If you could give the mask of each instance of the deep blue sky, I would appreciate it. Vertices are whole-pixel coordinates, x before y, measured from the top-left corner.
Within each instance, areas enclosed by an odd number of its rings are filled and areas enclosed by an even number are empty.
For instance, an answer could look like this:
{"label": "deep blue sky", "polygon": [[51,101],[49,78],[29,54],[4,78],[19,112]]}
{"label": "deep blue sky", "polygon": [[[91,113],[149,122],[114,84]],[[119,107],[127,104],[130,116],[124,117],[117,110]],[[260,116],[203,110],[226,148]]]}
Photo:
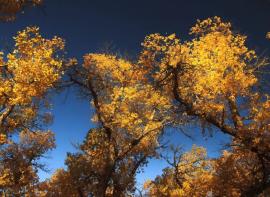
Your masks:
{"label": "deep blue sky", "polygon": [[[39,26],[42,33],[45,37],[50,37],[56,35],[66,39],[66,46],[67,56],[75,57],[81,60],[84,54],[90,52],[96,52],[106,43],[112,43],[116,48],[122,52],[127,52],[134,56],[139,52],[141,43],[147,34],[159,32],[165,34],[175,33],[182,39],[188,39],[188,33],[189,29],[196,21],[196,19],[202,19],[213,16],[220,16],[226,20],[231,21],[236,30],[246,34],[249,38],[248,42],[251,47],[255,47],[260,53],[270,46],[270,42],[265,39],[266,32],[270,30],[270,0],[264,0],[191,0],[99,0],[45,0],[43,8],[38,8],[26,10],[24,14],[19,15],[17,21],[10,23],[0,23],[0,42],[4,47],[7,43],[11,43],[11,39],[18,30],[22,30],[27,26]],[[57,148],[49,154],[50,159],[44,160],[52,171],[60,167],[64,167],[64,161],[67,151],[74,151],[73,144],[80,143],[89,129],[93,126],[90,121],[91,115],[91,109],[87,100],[81,100],[77,98],[74,91],[70,90],[54,96],[52,100],[54,107],[53,112],[55,117],[53,125],[49,128],[56,132],[56,138]],[[193,131],[195,137],[195,141],[188,139],[181,134],[171,131],[167,138],[178,144],[184,144],[187,149],[194,143],[207,147],[210,156],[217,156],[219,152],[222,142],[226,140],[223,135],[217,134],[212,138],[206,140],[198,134],[198,128]],[[138,176],[140,183],[148,177],[153,178],[156,174],[160,174],[162,169],[165,165],[163,161],[152,160],[149,164],[145,173]],[[50,175],[42,172],[39,175],[43,179]]]}

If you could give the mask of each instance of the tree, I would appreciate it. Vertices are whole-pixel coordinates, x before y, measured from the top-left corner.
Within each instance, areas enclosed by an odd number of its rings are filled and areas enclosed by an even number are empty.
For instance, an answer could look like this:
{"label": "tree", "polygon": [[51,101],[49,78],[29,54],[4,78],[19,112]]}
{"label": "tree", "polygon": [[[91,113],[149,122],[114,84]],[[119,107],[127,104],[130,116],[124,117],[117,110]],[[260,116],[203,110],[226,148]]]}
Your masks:
{"label": "tree", "polygon": [[[46,109],[50,107],[47,98],[48,91],[57,85],[62,75],[63,68],[62,59],[56,55],[64,48],[64,43],[62,39],[55,37],[51,40],[43,38],[39,33],[39,29],[35,27],[29,27],[22,31],[14,38],[15,42],[15,47],[13,51],[5,56],[1,52],[0,71],[0,165],[0,188],[2,193],[19,196],[23,194],[31,195],[34,191],[37,184],[38,178],[36,173],[38,168],[43,168],[43,166],[38,164],[38,159],[46,152],[54,147],[54,138],[52,132],[42,130],[43,126],[50,122],[51,116]],[[20,142],[16,142],[16,136],[18,133],[20,137]]]}
{"label": "tree", "polygon": [[42,195],[40,195],[44,197],[63,196],[69,196],[74,197],[83,196],[83,194],[81,195],[79,195],[78,191],[76,188],[77,186],[75,182],[74,183],[71,177],[71,174],[63,169],[57,169],[54,173],[50,178],[50,179],[46,181],[39,184],[39,188]]}
{"label": "tree", "polygon": [[26,194],[31,196],[35,195],[36,190],[38,181],[37,170],[40,169],[44,169],[44,165],[40,164],[38,161],[42,156],[45,153],[55,147],[54,138],[54,134],[50,131],[45,132],[41,131],[32,132],[28,130],[25,130],[20,133],[20,139],[19,144],[11,141],[5,146],[0,149],[0,195],[10,195],[21,196]]}
{"label": "tree", "polygon": [[56,56],[57,51],[62,50],[64,46],[64,43],[62,39],[56,37],[51,40],[42,38],[37,27],[32,27],[22,31],[15,37],[15,49],[5,57],[3,53],[1,53],[0,70],[0,127],[1,144],[6,143],[7,138],[12,134],[22,130],[36,128],[40,126],[49,119],[49,114],[39,113],[40,104],[41,105],[46,103],[44,99],[48,90],[57,84],[62,74],[62,60]]}
{"label": "tree", "polygon": [[[95,169],[95,172],[88,170],[89,175],[85,177],[93,177],[88,181],[83,181],[91,185],[91,189],[86,189],[101,196],[109,195],[108,192],[113,196],[122,196],[134,192],[134,178],[139,169],[146,163],[147,159],[156,155],[156,150],[159,146],[158,139],[165,125],[162,119],[166,119],[164,114],[164,118],[160,117],[157,112],[161,110],[168,110],[170,107],[166,99],[160,96],[160,93],[154,91],[153,87],[145,84],[146,80],[144,75],[144,71],[137,66],[125,60],[112,55],[98,54],[89,54],[84,57],[84,63],[83,67],[75,68],[70,75],[71,81],[78,85],[87,97],[91,99],[96,112],[93,119],[101,128],[90,131],[84,144],[81,148],[84,154],[69,155],[67,161],[70,170],[75,169],[82,166],[87,166],[88,169]],[[86,157],[89,163],[84,163],[82,157]]]}
{"label": "tree", "polygon": [[217,196],[226,194],[228,196],[234,196],[238,197],[243,196],[267,196],[267,193],[269,193],[269,187],[268,183],[269,171],[262,157],[259,156],[253,152],[243,148],[236,145],[232,151],[224,151],[220,158],[216,159],[213,163],[214,174],[211,187],[213,194]]}
{"label": "tree", "polygon": [[154,196],[161,197],[166,196],[175,197],[188,196],[192,197],[201,196],[206,196],[209,190],[213,175],[212,174],[212,162],[208,159],[206,155],[206,151],[203,147],[199,147],[193,146],[189,152],[181,153],[179,149],[173,149],[173,161],[167,160],[167,161],[171,167],[168,167],[163,170],[163,174],[161,176],[157,176],[154,181],[148,180],[144,185],[144,187],[147,191],[147,196]]}
{"label": "tree", "polygon": [[[192,40],[182,43],[174,35],[166,36],[155,34],[147,36],[143,44],[144,48],[140,58],[139,63],[149,68],[148,74],[153,77],[153,84],[170,98],[172,103],[182,109],[182,112],[201,121],[209,124],[221,131],[233,137],[243,148],[252,152],[260,158],[266,168],[268,168],[270,159],[269,150],[269,102],[267,92],[259,92],[260,80],[256,71],[260,69],[266,62],[257,58],[254,51],[247,48],[245,44],[246,36],[234,33],[231,29],[231,24],[222,22],[219,17],[214,17],[198,22],[195,26],[191,28],[191,34],[196,36]],[[255,196],[259,194],[269,187],[269,178],[262,180]],[[266,177],[270,176],[266,171]]]}
{"label": "tree", "polygon": [[[116,135],[115,140],[128,142],[128,138],[123,139],[118,130],[127,132],[124,136],[136,136],[135,141],[139,139],[138,133],[145,133],[141,123],[162,129],[165,125],[177,126],[187,122],[197,120],[231,136],[235,142],[241,145],[241,149],[252,152],[262,163],[265,168],[269,168],[270,157],[269,152],[269,98],[266,92],[259,91],[261,81],[257,71],[268,62],[258,58],[254,50],[250,50],[245,44],[246,36],[233,32],[230,23],[223,22],[218,16],[198,22],[191,30],[190,34],[195,36],[190,41],[182,42],[174,34],[167,36],[156,34],[149,35],[142,44],[143,49],[137,62],[117,58],[108,54],[90,54],[85,56],[84,71],[76,71],[72,81],[84,88],[92,96],[97,118],[105,130],[108,139],[115,139],[111,136]],[[250,184],[258,186],[253,195],[255,196],[265,191],[269,186],[269,173],[264,170],[264,178]],[[139,151],[143,151],[147,148],[159,145],[151,140]],[[159,132],[151,136],[151,139],[158,139]]]}
{"label": "tree", "polygon": [[270,188],[268,187],[262,191],[263,184],[268,182],[264,181],[268,176],[269,170],[265,168],[264,163],[256,154],[248,150],[244,149],[236,144],[234,144],[234,148],[230,151],[225,150],[221,156],[217,158],[207,158],[205,148],[193,146],[191,151],[182,154],[178,149],[175,149],[173,153],[173,161],[167,160],[170,166],[164,169],[162,175],[156,177],[154,181],[148,180],[144,185],[147,196],[205,196],[209,195],[216,196],[231,196],[235,197],[250,196],[267,196]]}
{"label": "tree", "polygon": [[[174,34],[165,36],[154,34],[147,36],[142,44],[143,48],[137,60],[132,61],[109,53],[97,54],[85,54],[84,64],[71,67],[67,72],[70,82],[80,87],[80,91],[92,104],[96,111],[92,119],[98,126],[89,131],[84,142],[80,145],[77,153],[69,153],[66,160],[67,170],[58,169],[51,179],[39,185],[45,196],[126,196],[133,195],[135,191],[135,176],[151,157],[159,157],[160,140],[168,126],[180,127],[188,123],[201,122],[203,126],[207,125],[232,137],[229,151],[225,151],[219,158],[211,159],[207,158],[205,149],[194,146],[190,152],[185,153],[174,151],[173,161],[168,160],[170,167],[165,169],[163,175],[146,184],[149,196],[203,196],[212,194],[218,196],[265,196],[270,187],[270,137],[269,133],[270,101],[267,92],[259,89],[262,85],[259,70],[268,63],[265,59],[259,59],[254,51],[246,47],[246,37],[233,31],[230,23],[224,22],[217,16],[196,23],[191,29],[192,40],[181,42]],[[2,130],[0,137],[2,144],[8,144],[10,134],[32,128],[41,120],[38,115],[39,104],[48,90],[56,84],[61,77],[62,61],[54,55],[57,49],[63,49],[63,41],[58,38],[47,40],[40,37],[36,28],[30,28],[20,33],[16,38],[16,50],[7,57],[7,61],[2,58],[3,65],[1,83],[5,85],[0,90],[2,106],[0,121]],[[23,70],[28,70],[27,77]]]}
{"label": "tree", "polygon": [[[123,149],[122,144],[126,143],[125,141],[116,143],[115,141],[112,141],[107,138],[105,129],[99,129],[94,129],[90,130],[84,142],[80,147],[80,151],[73,154],[69,153],[66,160],[67,171],[57,171],[47,183],[47,196],[50,196],[54,194],[60,196],[65,196],[66,191],[72,190],[74,196],[87,196],[91,195],[98,196],[131,196],[131,194],[135,192],[135,177],[138,172],[146,163],[148,158],[154,154],[147,150],[141,151],[135,150],[139,148],[135,145],[127,150]],[[123,154],[116,153],[116,150],[122,153]],[[124,155],[121,151],[125,151]]]}

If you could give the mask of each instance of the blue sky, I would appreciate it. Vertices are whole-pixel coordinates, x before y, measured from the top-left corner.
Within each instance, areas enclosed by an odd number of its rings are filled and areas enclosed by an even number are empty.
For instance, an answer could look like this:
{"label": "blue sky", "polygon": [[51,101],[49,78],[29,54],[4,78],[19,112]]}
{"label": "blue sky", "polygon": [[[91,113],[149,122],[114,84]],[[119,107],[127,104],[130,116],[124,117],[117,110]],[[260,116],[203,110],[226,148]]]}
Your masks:
{"label": "blue sky", "polygon": [[[35,9],[27,10],[24,14],[20,15],[16,21],[11,23],[0,23],[0,42],[3,48],[7,45],[12,46],[12,38],[18,30],[22,30],[27,26],[39,26],[42,34],[46,37],[59,36],[66,40],[66,51],[68,57],[75,57],[81,60],[83,55],[90,52],[97,52],[106,43],[111,43],[122,53],[126,52],[134,56],[139,52],[141,43],[147,34],[159,32],[165,34],[175,33],[182,39],[187,39],[189,29],[197,20],[217,15],[222,17],[226,20],[230,20],[237,30],[249,36],[249,45],[260,51],[270,46],[265,39],[266,32],[270,30],[270,2],[267,0],[225,0],[221,1],[199,0],[170,0],[166,1],[158,0],[73,0],[44,0],[44,7]],[[64,160],[67,152],[71,152],[75,151],[73,144],[80,143],[83,139],[90,128],[94,126],[90,121],[92,110],[87,100],[78,99],[75,90],[67,90],[53,96],[52,101],[53,105],[54,123],[49,127],[55,132],[57,148],[48,154],[49,158],[43,160],[53,172],[56,168],[64,167]],[[195,138],[194,142],[178,132],[174,131],[169,132],[166,138],[176,144],[182,144],[187,150],[194,144],[205,146],[208,150],[209,156],[217,156],[222,144],[228,139],[219,132],[212,137],[207,139],[200,134],[199,129],[195,127],[192,132]],[[138,182],[142,182],[147,178],[154,178],[155,175],[161,173],[162,168],[166,166],[165,162],[158,160],[151,160],[144,174],[138,175]],[[40,178],[45,179],[51,175],[40,171]]]}

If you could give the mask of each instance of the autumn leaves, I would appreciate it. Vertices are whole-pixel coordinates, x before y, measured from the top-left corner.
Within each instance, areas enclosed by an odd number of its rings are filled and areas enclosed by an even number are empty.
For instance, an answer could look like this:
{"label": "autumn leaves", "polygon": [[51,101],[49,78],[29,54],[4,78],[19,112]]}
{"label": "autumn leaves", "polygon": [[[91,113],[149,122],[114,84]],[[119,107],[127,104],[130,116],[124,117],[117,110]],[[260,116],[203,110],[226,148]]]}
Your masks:
{"label": "autumn leaves", "polygon": [[[37,27],[30,27],[20,32],[14,37],[15,45],[14,50],[5,56],[3,53],[1,57],[0,74],[0,80],[1,84],[0,91],[0,134],[1,138],[0,153],[0,187],[1,195],[24,195],[25,193],[34,195],[36,186],[38,182],[37,169],[44,167],[36,162],[45,153],[49,150],[55,148],[54,134],[50,131],[41,130],[42,124],[48,120],[48,115],[45,108],[46,99],[46,95],[49,90],[54,87],[61,77],[63,68],[62,60],[55,55],[64,48],[64,43],[62,39],[56,37],[52,39],[46,39],[41,36]],[[19,141],[14,140],[14,136],[19,133]]]}
{"label": "autumn leaves", "polygon": [[[45,39],[39,33],[38,28],[32,27],[18,33],[14,51],[6,56],[2,54],[0,76],[1,85],[0,90],[0,153],[1,162],[0,173],[0,193],[29,194],[44,196],[127,196],[135,193],[136,187],[136,175],[147,163],[150,158],[158,157],[163,146],[160,142],[167,127],[183,127],[187,124],[202,122],[232,137],[229,151],[224,151],[220,158],[208,159],[204,148],[194,146],[190,152],[179,154],[169,168],[165,169],[163,175],[145,184],[145,196],[204,196],[211,192],[215,196],[229,196],[264,195],[269,189],[270,182],[269,161],[269,119],[270,115],[268,93],[257,91],[260,84],[256,71],[266,64],[266,60],[260,62],[254,51],[245,46],[246,37],[233,31],[230,23],[224,22],[218,17],[196,22],[190,32],[192,39],[185,41],[180,41],[175,34],[165,36],[154,34],[147,36],[142,44],[142,51],[137,60],[133,61],[110,54],[85,54],[83,66],[72,60],[67,63],[58,53],[64,49],[64,41],[59,38]],[[69,84],[78,86],[85,97],[91,101],[95,114],[92,120],[97,124],[96,128],[89,131],[84,142],[80,145],[78,153],[68,154],[66,161],[67,169],[58,169],[50,180],[38,184],[36,180],[37,159],[54,146],[53,134],[49,131],[41,133],[36,127],[45,115],[40,113],[40,106],[46,99],[46,93],[57,85],[68,82]],[[16,156],[14,149],[24,151],[25,156],[14,160],[7,153],[7,149]],[[21,142],[13,142],[11,136],[15,133],[21,133]],[[14,174],[13,168],[17,161],[25,168]],[[28,181],[20,182],[26,171],[29,175]]]}

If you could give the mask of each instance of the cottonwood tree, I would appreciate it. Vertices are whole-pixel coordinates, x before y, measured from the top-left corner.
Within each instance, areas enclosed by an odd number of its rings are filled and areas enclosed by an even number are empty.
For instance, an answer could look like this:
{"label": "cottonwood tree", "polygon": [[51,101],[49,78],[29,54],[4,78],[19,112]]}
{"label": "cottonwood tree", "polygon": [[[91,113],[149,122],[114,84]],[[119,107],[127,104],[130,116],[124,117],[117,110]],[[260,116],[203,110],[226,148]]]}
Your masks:
{"label": "cottonwood tree", "polygon": [[15,39],[15,47],[13,51],[5,56],[1,52],[0,73],[0,80],[1,84],[0,89],[0,128],[1,144],[5,143],[9,136],[24,129],[29,129],[40,126],[44,121],[49,120],[47,114],[39,113],[40,104],[44,103],[43,97],[45,98],[47,91],[55,85],[57,84],[62,74],[62,60],[56,56],[57,51],[62,50],[64,46],[64,43],[62,39],[56,37],[50,40],[42,38],[39,32],[38,28],[33,27],[19,32]]}
{"label": "cottonwood tree", "polygon": [[84,196],[84,195],[83,191],[79,190],[81,186],[82,185],[75,185],[78,184],[71,176],[71,173],[61,168],[62,169],[57,169],[50,178],[50,179],[43,182],[39,183],[38,187],[41,195],[40,196],[44,197],[63,196],[69,196],[73,197]]}
{"label": "cottonwood tree", "polygon": [[[209,124],[220,131],[233,137],[234,140],[241,144],[241,148],[250,151],[260,159],[264,167],[269,168],[269,161],[270,157],[269,152],[270,141],[269,130],[269,98],[267,92],[263,92],[259,91],[260,81],[257,72],[266,62],[257,58],[255,51],[248,49],[245,43],[247,37],[238,33],[234,33],[231,29],[231,24],[223,22],[219,17],[214,17],[198,22],[191,30],[190,34],[195,36],[192,40],[181,43],[175,35],[163,36],[159,34],[154,34],[147,37],[143,44],[143,50],[139,59],[139,63],[149,68],[148,74],[152,77],[151,83],[171,99],[172,104],[179,106],[182,112],[201,121]],[[261,193],[270,186],[269,172],[265,171],[264,178],[259,179],[250,190],[254,192],[249,194],[255,196]]]}
{"label": "cottonwood tree", "polygon": [[[73,80],[85,88],[92,97],[96,112],[96,118],[105,130],[109,139],[117,139],[115,143],[124,141],[133,144],[140,138],[138,134],[146,133],[142,124],[157,128],[166,125],[179,125],[186,121],[197,120],[231,136],[234,142],[240,144],[242,150],[256,155],[264,169],[269,168],[270,157],[269,152],[270,141],[269,132],[269,98],[267,92],[258,91],[261,83],[257,71],[268,62],[257,57],[255,51],[248,48],[245,43],[247,37],[233,31],[230,23],[223,22],[218,16],[201,21],[198,21],[196,25],[192,27],[190,33],[194,37],[190,40],[181,43],[175,34],[167,36],[156,34],[149,35],[142,44],[143,49],[137,62],[128,61],[124,59],[119,59],[108,54],[90,54],[85,56],[84,68],[88,71],[77,75]],[[244,191],[240,191],[241,195],[253,191],[250,195],[255,196],[265,191],[269,186],[270,180],[268,171],[264,171],[263,178],[258,178]],[[158,139],[152,135],[140,152],[157,145],[153,139]],[[126,135],[119,135],[119,131],[127,131]],[[137,136],[129,141],[126,136]],[[80,77],[87,80],[80,81]],[[157,132],[157,136],[163,132]]]}
{"label": "cottonwood tree", "polygon": [[[100,54],[89,54],[84,57],[84,63],[83,68],[75,69],[71,75],[71,81],[80,87],[85,96],[89,96],[96,112],[92,120],[98,124],[98,128],[89,131],[86,140],[80,148],[83,153],[73,154],[69,154],[66,161],[68,168],[68,172],[80,189],[79,195],[85,196],[91,193],[97,196],[124,196],[134,193],[135,176],[139,169],[146,164],[148,158],[156,156],[156,149],[160,146],[158,139],[163,130],[166,111],[169,111],[171,106],[165,98],[161,96],[159,92],[154,90],[152,86],[146,84],[145,71],[134,64],[112,55]],[[159,113],[159,111],[164,111],[164,113]],[[162,114],[163,118],[158,114]]]}
{"label": "cottonwood tree", "polygon": [[[46,39],[41,36],[37,27],[29,27],[24,30],[19,32],[15,38],[15,46],[13,51],[6,55],[1,52],[0,71],[0,165],[0,187],[2,192],[8,192],[8,195],[15,195],[20,196],[23,194],[31,194],[33,187],[38,179],[36,174],[37,168],[41,167],[37,162],[42,155],[54,147],[54,141],[53,134],[49,131],[43,131],[43,126],[50,122],[51,116],[47,112],[46,107],[50,107],[47,98],[48,91],[57,85],[62,75],[63,67],[62,58],[58,57],[57,53],[63,50],[64,44],[63,40],[57,37],[50,39]],[[17,142],[16,137],[19,133],[20,138],[20,142]]]}
{"label": "cottonwood tree", "polygon": [[67,170],[57,170],[49,181],[46,182],[47,187],[46,191],[48,196],[64,196],[69,193],[69,195],[78,196],[130,196],[134,193],[135,177],[137,170],[147,161],[143,153],[136,154],[134,153],[127,155],[123,159],[116,161],[114,150],[115,145],[106,138],[106,133],[101,129],[92,129],[88,134],[84,142],[80,147],[80,152],[72,154],[69,153],[66,160]]}
{"label": "cottonwood tree", "polygon": [[[68,193],[77,196],[87,196],[91,195],[98,196],[131,196],[135,191],[135,184],[136,182],[135,177],[138,172],[146,163],[148,158],[149,158],[154,154],[147,152],[150,150],[138,151],[138,146],[128,144],[125,146],[135,146],[132,148],[128,148],[125,153],[120,155],[115,153],[116,149],[121,152],[122,145],[126,141],[116,143],[108,138],[104,128],[90,130],[84,142],[80,147],[80,151],[78,153],[68,154],[66,160],[67,170],[57,170],[50,180],[45,183],[46,185],[45,190],[48,196],[52,196],[56,195],[60,196],[64,196]],[[67,191],[72,190],[72,193]]]}
{"label": "cottonwood tree", "polygon": [[239,197],[242,196],[257,196],[266,197],[269,195],[269,191],[270,187],[263,184],[268,184],[269,174],[269,168],[265,165],[265,161],[255,153],[246,149],[237,146],[231,151],[224,151],[220,158],[216,159],[213,163],[213,176],[212,183],[208,186],[214,196],[218,196],[222,195]]}
{"label": "cottonwood tree", "polygon": [[206,196],[209,191],[210,185],[212,182],[213,176],[212,161],[207,158],[206,150],[202,147],[198,147],[194,145],[190,151],[183,153],[182,150],[177,148],[172,150],[172,159],[166,158],[169,165],[170,166],[164,169],[162,175],[156,177],[153,181],[149,180],[144,183],[144,188],[146,191],[146,196],[154,196],[161,197],[170,196],[175,197],[188,196],[192,197],[201,196]]}
{"label": "cottonwood tree", "polygon": [[231,196],[235,197],[248,196],[268,196],[269,192],[269,187],[258,195],[259,184],[261,186],[262,180],[266,179],[269,172],[269,170],[265,168],[263,161],[254,153],[245,149],[243,149],[235,144],[234,148],[230,151],[225,150],[219,158],[209,158],[206,156],[206,152],[205,148],[193,146],[191,151],[183,153],[183,152],[176,149],[173,152],[172,160],[167,159],[169,166],[163,170],[163,174],[161,176],[157,176],[153,181],[150,180],[144,183],[145,195],[148,196],[190,196],[195,197],[212,195],[213,196]]}
{"label": "cottonwood tree", "polygon": [[54,134],[50,131],[45,132],[43,131],[38,131],[32,132],[28,130],[25,130],[20,133],[20,139],[18,143],[10,141],[6,146],[0,149],[0,194],[4,196],[21,196],[25,195],[36,196],[38,195],[38,180],[37,169],[44,169],[44,165],[40,164],[38,160],[43,156],[43,154],[55,147],[54,138]]}
{"label": "cottonwood tree", "polygon": [[[216,195],[229,196],[253,196],[264,195],[269,188],[270,183],[269,164],[270,157],[269,152],[270,145],[269,128],[269,97],[267,93],[260,90],[261,82],[258,70],[267,63],[265,59],[259,59],[256,55],[255,51],[248,48],[245,43],[247,37],[233,31],[230,23],[224,22],[218,17],[213,17],[196,23],[191,29],[192,40],[181,42],[174,34],[166,36],[155,34],[149,35],[142,44],[143,48],[137,61],[132,61],[109,54],[85,54],[83,66],[78,66],[70,72],[70,80],[81,87],[81,92],[90,99],[95,110],[93,120],[99,126],[89,132],[85,141],[80,148],[81,152],[68,155],[67,160],[68,170],[58,170],[53,179],[49,181],[49,186],[60,195],[65,194],[63,189],[75,184],[74,196],[94,195],[99,196],[122,196],[131,194],[134,190],[134,176],[150,157],[157,155],[156,149],[159,145],[159,137],[163,135],[165,126],[180,126],[186,123],[200,122],[204,125],[208,125],[232,137],[230,153],[226,152],[219,158],[208,160],[204,149],[195,147],[188,153],[180,154],[178,162],[174,161],[172,167],[165,170],[163,176],[150,183],[149,194],[153,196],[198,196],[207,195],[209,191]],[[182,164],[192,163],[182,168]]]}

